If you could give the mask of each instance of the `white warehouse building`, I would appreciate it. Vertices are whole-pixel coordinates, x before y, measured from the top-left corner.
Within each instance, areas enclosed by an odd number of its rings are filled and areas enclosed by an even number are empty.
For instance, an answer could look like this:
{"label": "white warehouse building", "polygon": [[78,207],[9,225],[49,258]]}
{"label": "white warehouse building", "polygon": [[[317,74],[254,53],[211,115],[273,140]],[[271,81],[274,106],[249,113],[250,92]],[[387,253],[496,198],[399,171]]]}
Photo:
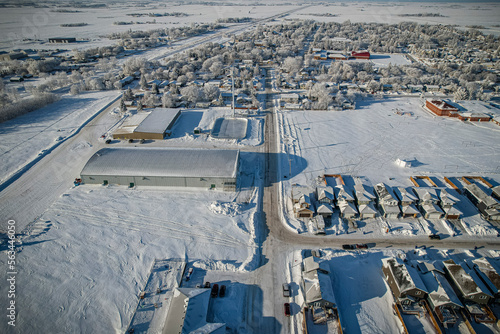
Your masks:
{"label": "white warehouse building", "polygon": [[95,153],[89,160],[81,172],[82,183],[93,184],[110,184],[127,185],[131,187],[138,186],[194,187],[216,189],[227,191],[236,191],[239,163],[239,150],[180,149],[170,148],[104,148]]}

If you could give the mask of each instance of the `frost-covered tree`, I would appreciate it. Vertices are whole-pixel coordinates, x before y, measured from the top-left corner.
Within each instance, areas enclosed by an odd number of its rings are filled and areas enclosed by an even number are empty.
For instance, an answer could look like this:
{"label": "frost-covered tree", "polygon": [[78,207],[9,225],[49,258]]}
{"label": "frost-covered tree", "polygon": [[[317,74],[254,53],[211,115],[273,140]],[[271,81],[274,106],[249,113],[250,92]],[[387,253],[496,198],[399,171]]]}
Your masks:
{"label": "frost-covered tree", "polygon": [[151,89],[151,93],[155,94],[159,94],[159,92],[158,85],[155,83],[153,83]]}
{"label": "frost-covered tree", "polygon": [[123,113],[127,111],[127,107],[126,106],[123,97],[120,101],[120,112]]}
{"label": "frost-covered tree", "polygon": [[165,93],[162,97],[162,106],[165,108],[174,108],[175,106],[175,99],[172,94],[168,93]]}
{"label": "frost-covered tree", "polygon": [[191,86],[185,87],[181,89],[181,94],[185,100],[194,103],[201,101],[203,96],[202,91],[199,87],[192,85],[194,86]]}
{"label": "frost-covered tree", "polygon": [[220,92],[219,88],[215,86],[211,85],[205,85],[203,89],[204,90],[204,94],[207,100],[210,101],[214,100],[215,99],[219,96]]}
{"label": "frost-covered tree", "polygon": [[142,90],[146,90],[147,88],[147,82],[146,78],[144,74],[142,74],[139,81],[139,84]]}

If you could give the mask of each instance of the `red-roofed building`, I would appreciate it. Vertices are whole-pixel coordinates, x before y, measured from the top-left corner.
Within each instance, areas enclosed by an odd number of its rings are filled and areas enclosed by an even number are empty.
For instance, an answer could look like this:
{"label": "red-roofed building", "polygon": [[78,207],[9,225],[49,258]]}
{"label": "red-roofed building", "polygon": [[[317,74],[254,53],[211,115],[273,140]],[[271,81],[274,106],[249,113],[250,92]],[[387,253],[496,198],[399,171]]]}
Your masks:
{"label": "red-roofed building", "polygon": [[370,57],[370,53],[367,51],[352,51],[350,55],[356,59],[369,59]]}
{"label": "red-roofed building", "polygon": [[435,114],[439,116],[444,116],[457,117],[459,109],[441,100],[426,100],[426,107]]}

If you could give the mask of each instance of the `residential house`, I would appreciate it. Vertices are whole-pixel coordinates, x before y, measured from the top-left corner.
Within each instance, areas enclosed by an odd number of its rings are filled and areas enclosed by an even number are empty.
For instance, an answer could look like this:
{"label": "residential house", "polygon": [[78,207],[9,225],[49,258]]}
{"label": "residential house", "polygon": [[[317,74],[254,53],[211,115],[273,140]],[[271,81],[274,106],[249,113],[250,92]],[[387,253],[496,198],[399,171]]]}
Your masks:
{"label": "residential house", "polygon": [[374,204],[376,198],[372,191],[368,190],[363,184],[356,184],[354,188],[355,190],[355,195],[357,206],[358,204],[359,218],[362,219],[375,218],[377,213]]}
{"label": "residential house", "polygon": [[411,190],[403,187],[398,187],[394,189],[394,192],[399,201],[401,205],[400,207],[402,216],[402,218],[416,218],[419,213],[418,209],[416,208],[416,204],[418,200]]}
{"label": "residential house", "polygon": [[333,285],[330,278],[328,264],[320,259],[311,256],[303,260],[302,287],[306,306],[311,307],[317,307],[334,308],[336,307],[336,303],[333,291]]}
{"label": "residential house", "polygon": [[316,193],[317,201],[322,204],[328,204],[332,205],[333,204],[335,199],[335,195],[332,187],[328,186],[320,186],[316,188]]}
{"label": "residential house", "polygon": [[418,198],[418,206],[422,215],[426,219],[439,219],[445,214],[439,206],[439,198],[436,189],[428,187],[414,187],[413,190]]}
{"label": "residential house", "polygon": [[427,289],[422,281],[415,268],[411,267],[406,263],[396,258],[384,258],[382,261],[382,270],[386,280],[395,298],[397,303],[403,306],[406,305],[410,305],[417,300],[424,299],[428,293]]}
{"label": "residential house", "polygon": [[383,183],[378,183],[380,184],[375,185],[375,192],[377,199],[379,209],[383,217],[388,218],[396,218],[400,215],[399,202],[395,197],[393,193],[391,188],[387,186]]}
{"label": "residential house", "polygon": [[340,211],[340,217],[350,219],[357,217],[358,213],[357,209],[356,209],[354,197],[345,189],[343,185],[339,185],[334,188],[337,201],[337,205]]}
{"label": "residential house", "polygon": [[456,323],[458,319],[458,312],[463,306],[458,297],[444,275],[444,272],[435,268],[432,264],[422,265],[425,263],[421,262],[417,267],[420,273],[420,275],[428,292],[427,299],[429,305],[445,328]]}
{"label": "residential house", "polygon": [[330,205],[332,204],[317,202],[316,205],[316,213],[321,216],[325,219],[330,219],[333,214],[333,207]]}
{"label": "residential house", "polygon": [[489,195],[485,192],[478,186],[473,183],[464,187],[464,193],[476,206],[484,217],[489,220],[500,221],[500,202],[495,198]]}
{"label": "residential house", "polygon": [[468,273],[467,273],[463,267],[457,264],[451,259],[443,262],[445,273],[447,274],[448,278],[455,288],[459,296],[464,303],[471,302],[479,304],[487,304],[493,296],[492,296],[485,286],[482,290],[478,285],[476,280]]}
{"label": "residential house", "polygon": [[500,273],[492,264],[491,259],[483,258],[471,260],[472,264],[471,267],[475,270],[479,277],[488,288],[491,293],[494,297],[496,302],[500,302]]}
{"label": "residential house", "polygon": [[463,213],[457,208],[456,209],[456,204],[460,200],[456,197],[452,195],[445,189],[440,189],[439,192],[440,202],[440,206],[444,212],[444,217],[447,219],[460,219]]}

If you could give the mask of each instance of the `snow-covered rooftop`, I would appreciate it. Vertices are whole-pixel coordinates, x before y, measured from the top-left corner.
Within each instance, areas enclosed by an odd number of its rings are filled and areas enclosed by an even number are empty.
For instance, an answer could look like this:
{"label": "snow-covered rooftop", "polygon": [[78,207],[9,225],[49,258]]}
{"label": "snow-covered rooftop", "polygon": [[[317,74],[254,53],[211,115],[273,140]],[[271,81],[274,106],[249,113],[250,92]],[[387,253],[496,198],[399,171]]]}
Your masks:
{"label": "snow-covered rooftop", "polygon": [[421,275],[421,277],[429,293],[428,297],[433,305],[434,307],[449,306],[463,307],[459,299],[453,290],[451,286],[444,276],[444,275],[436,271],[430,271],[426,273]]}
{"label": "snow-covered rooftop", "polygon": [[179,115],[181,111],[179,109],[159,108],[155,108],[137,127],[133,132],[150,133],[164,133],[167,128],[169,128]]}
{"label": "snow-covered rooftop", "polygon": [[452,260],[448,260],[443,262],[444,266],[448,271],[458,287],[464,295],[464,296],[468,296],[482,292],[481,290],[471,275],[467,273],[463,267],[456,263]]}
{"label": "snow-covered rooftop", "polygon": [[479,275],[483,277],[484,280],[488,286],[490,290],[496,294],[500,293],[500,274],[491,264],[486,258],[480,258],[471,261],[476,265],[475,269]]}
{"label": "snow-covered rooftop", "polygon": [[[163,333],[210,333],[226,325],[219,323],[208,324],[206,320],[210,300],[210,290],[208,289],[176,288],[165,324]],[[207,330],[200,331],[203,328]]]}
{"label": "snow-covered rooftop", "polygon": [[387,258],[382,260],[383,266],[390,269],[394,276],[395,282],[398,286],[401,293],[416,288],[421,290],[427,293],[427,290],[419,275],[415,268],[409,266],[395,258]]}
{"label": "snow-covered rooftop", "polygon": [[142,176],[146,177],[151,176],[190,177],[216,177],[235,178],[238,170],[239,150],[180,149],[170,148],[106,148],[100,150],[93,155],[82,170],[81,175],[105,175],[128,176]]}

